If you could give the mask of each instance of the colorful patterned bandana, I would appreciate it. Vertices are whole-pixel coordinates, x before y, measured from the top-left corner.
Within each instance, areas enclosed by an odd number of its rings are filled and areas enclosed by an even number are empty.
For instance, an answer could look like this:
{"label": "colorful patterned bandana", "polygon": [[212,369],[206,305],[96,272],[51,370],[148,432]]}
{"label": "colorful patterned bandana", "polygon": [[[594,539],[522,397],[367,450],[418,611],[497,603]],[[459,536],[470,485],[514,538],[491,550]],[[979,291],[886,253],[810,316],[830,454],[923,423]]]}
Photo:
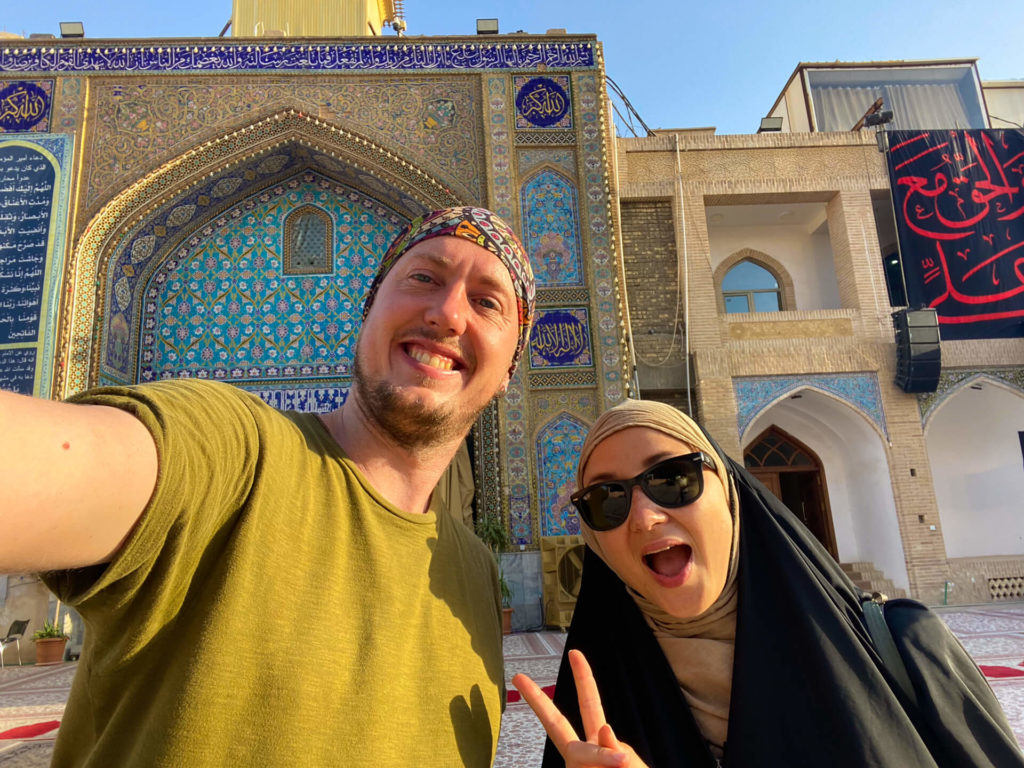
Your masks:
{"label": "colorful patterned bandana", "polygon": [[508,374],[513,374],[526,346],[534,314],[535,298],[535,282],[529,258],[522,244],[509,226],[494,213],[486,209],[473,207],[459,207],[435,211],[411,222],[392,244],[384,256],[377,274],[367,294],[363,309],[363,320],[365,321],[382,281],[400,257],[419,242],[440,236],[454,236],[470,240],[495,255],[507,268],[511,276],[516,296],[518,315],[519,339]]}

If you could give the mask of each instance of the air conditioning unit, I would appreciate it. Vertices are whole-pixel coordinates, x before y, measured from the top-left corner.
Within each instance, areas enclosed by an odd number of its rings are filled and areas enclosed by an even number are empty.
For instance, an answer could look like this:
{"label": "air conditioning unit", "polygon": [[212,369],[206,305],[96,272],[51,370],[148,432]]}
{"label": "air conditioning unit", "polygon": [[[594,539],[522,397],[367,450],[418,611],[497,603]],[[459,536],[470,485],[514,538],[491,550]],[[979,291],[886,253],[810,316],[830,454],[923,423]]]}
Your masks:
{"label": "air conditioning unit", "polygon": [[585,545],[582,535],[566,535],[541,537],[541,549],[543,584],[544,618],[546,626],[556,626],[564,630],[570,625],[581,583]]}

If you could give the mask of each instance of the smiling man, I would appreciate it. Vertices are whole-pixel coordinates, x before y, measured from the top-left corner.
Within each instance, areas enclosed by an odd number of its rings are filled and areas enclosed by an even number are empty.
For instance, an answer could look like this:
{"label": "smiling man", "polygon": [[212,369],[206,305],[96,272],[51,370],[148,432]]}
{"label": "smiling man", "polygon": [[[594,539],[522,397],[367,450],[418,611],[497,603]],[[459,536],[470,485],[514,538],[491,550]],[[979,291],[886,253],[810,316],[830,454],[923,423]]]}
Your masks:
{"label": "smiling man", "polygon": [[4,513],[0,572],[46,571],[45,580],[61,598],[78,608],[87,623],[86,644],[55,749],[54,766],[351,765],[355,766],[490,765],[496,746],[504,691],[496,568],[487,550],[464,525],[431,507],[431,492],[480,411],[507,386],[527,343],[534,302],[534,281],[527,256],[513,232],[491,212],[469,207],[438,211],[412,223],[388,251],[366,300],[352,388],[344,407],[323,416],[277,411],[230,385],[188,380],[94,390],[63,404],[0,393],[0,499]]}

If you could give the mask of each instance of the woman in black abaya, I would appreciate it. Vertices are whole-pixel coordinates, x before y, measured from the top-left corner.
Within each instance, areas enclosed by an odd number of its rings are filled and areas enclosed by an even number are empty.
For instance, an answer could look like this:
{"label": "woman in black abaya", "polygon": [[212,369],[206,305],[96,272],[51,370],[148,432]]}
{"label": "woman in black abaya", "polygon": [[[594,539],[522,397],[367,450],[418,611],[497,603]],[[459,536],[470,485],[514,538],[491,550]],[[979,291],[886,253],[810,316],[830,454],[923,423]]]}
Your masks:
{"label": "woman in black abaya", "polygon": [[986,680],[942,622],[915,600],[891,600],[885,607],[886,619],[914,690],[911,697],[901,690],[873,644],[862,613],[862,593],[796,518],[743,468],[723,455],[694,422],[672,407],[651,401],[626,401],[598,418],[582,449],[577,477],[581,490],[573,495],[588,546],[582,584],[552,702],[523,674],[513,680],[549,732],[543,766],[702,767],[804,766],[914,768],[1024,765],[1020,749]]}

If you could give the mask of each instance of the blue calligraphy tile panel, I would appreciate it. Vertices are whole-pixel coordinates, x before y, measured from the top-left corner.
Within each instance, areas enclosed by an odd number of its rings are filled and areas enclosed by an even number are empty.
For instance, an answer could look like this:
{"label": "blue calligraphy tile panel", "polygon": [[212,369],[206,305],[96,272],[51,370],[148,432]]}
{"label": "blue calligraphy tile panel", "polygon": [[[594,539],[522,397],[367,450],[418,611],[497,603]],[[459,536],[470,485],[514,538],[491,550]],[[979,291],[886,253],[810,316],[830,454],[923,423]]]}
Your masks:
{"label": "blue calligraphy tile panel", "polygon": [[541,519],[541,536],[571,535],[580,534],[580,525],[570,498],[576,487],[575,474],[580,452],[587,430],[586,425],[568,413],[562,413],[547,424],[539,433],[536,440],[536,450]]}
{"label": "blue calligraphy tile panel", "polygon": [[63,271],[63,242],[68,200],[68,176],[62,172],[61,164],[70,153],[71,138],[27,133],[19,139],[8,133],[0,144],[0,352],[0,388],[48,396],[54,361],[52,352],[55,342],[60,279]]}
{"label": "blue calligraphy tile panel", "polygon": [[0,132],[23,132],[30,131],[45,132],[49,130],[50,110],[52,103],[53,80],[31,82],[20,81],[0,83]]}
{"label": "blue calligraphy tile panel", "polygon": [[518,76],[514,77],[516,112],[516,128],[521,129],[553,129],[564,130],[573,128],[569,76],[564,75],[530,77]]}
{"label": "blue calligraphy tile panel", "polygon": [[775,376],[760,378],[734,378],[734,388],[738,409],[737,421],[741,437],[754,419],[767,408],[790,393],[803,388],[817,389],[846,402],[868,417],[884,435],[888,435],[877,376],[873,374],[849,374],[787,376]]}
{"label": "blue calligraphy tile panel", "polygon": [[50,221],[53,210],[56,170],[52,163],[37,149],[20,145],[0,146],[0,345],[37,341],[43,299]]}
{"label": "blue calligraphy tile panel", "polygon": [[27,395],[33,395],[36,370],[37,349],[33,347],[15,348],[6,348],[0,347],[0,390],[5,390]]}
{"label": "blue calligraphy tile panel", "polygon": [[588,367],[593,365],[593,361],[588,312],[583,306],[573,308],[539,309],[530,337],[530,361],[531,369],[554,369]]}
{"label": "blue calligraphy tile panel", "polygon": [[553,170],[546,169],[528,178],[521,191],[521,209],[524,213],[525,243],[530,256],[538,288],[582,286],[583,282],[580,254],[580,240],[578,230],[578,201],[576,187],[568,178]]}
{"label": "blue calligraphy tile panel", "polygon": [[537,69],[539,65],[554,69],[596,67],[594,44],[586,41],[530,43],[513,42],[491,43],[450,43],[418,42],[404,39],[398,42],[297,44],[276,42],[264,44],[226,42],[196,46],[191,44],[90,46],[60,44],[49,47],[6,47],[0,50],[0,72],[93,73],[127,72],[132,73],[247,71],[379,71],[394,70],[433,71]]}

